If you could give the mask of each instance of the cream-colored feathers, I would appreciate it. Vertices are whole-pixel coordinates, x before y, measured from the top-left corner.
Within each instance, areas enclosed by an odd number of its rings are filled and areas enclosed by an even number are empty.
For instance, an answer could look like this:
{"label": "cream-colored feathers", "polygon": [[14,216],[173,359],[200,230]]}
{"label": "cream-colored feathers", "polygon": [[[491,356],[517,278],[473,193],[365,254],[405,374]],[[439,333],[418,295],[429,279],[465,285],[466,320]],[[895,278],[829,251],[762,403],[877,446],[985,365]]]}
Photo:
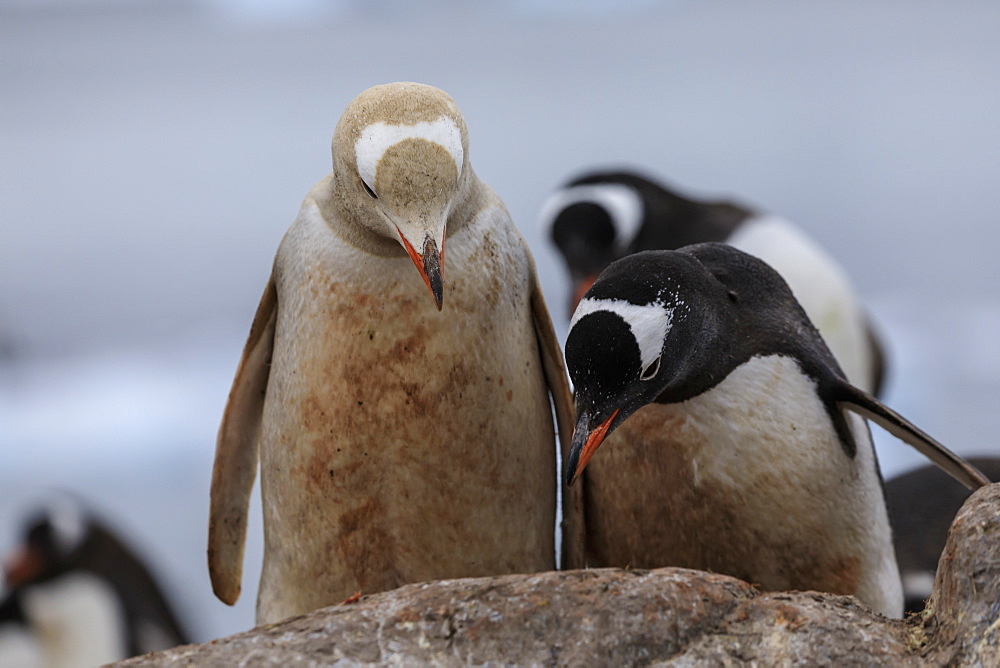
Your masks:
{"label": "cream-colored feathers", "polygon": [[219,436],[213,478],[209,549],[213,587],[229,603],[238,596],[247,500],[259,454],[265,533],[265,555],[258,602],[258,622],[269,622],[340,601],[358,590],[367,593],[427,579],[543,570],[554,567],[555,461],[550,395],[564,439],[572,432],[571,402],[562,359],[527,249],[499,198],[476,177],[469,164],[466,126],[452,99],[435,88],[406,82],[368,89],[349,105],[334,133],[334,171],[312,189],[281,245],[232,390]]}

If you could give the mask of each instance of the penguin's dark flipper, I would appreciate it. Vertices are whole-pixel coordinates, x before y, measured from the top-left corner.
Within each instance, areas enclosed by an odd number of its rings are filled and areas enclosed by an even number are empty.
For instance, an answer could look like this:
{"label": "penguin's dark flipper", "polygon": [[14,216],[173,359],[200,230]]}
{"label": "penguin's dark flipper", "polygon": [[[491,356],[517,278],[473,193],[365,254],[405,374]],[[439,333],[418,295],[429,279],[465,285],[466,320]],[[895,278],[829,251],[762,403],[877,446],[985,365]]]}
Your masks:
{"label": "penguin's dark flipper", "polygon": [[218,435],[211,484],[208,547],[208,563],[213,590],[219,599],[231,606],[239,598],[249,499],[254,483],[258,461],[258,436],[269,373],[277,314],[277,291],[272,277],[268,282],[253,322],[227,403]]}
{"label": "penguin's dark flipper", "polygon": [[942,470],[972,491],[992,483],[981,471],[947,448],[899,414],[881,403],[878,399],[859,389],[844,383],[842,390],[842,397],[838,402],[841,407],[854,412],[874,422],[904,442],[916,449]]}

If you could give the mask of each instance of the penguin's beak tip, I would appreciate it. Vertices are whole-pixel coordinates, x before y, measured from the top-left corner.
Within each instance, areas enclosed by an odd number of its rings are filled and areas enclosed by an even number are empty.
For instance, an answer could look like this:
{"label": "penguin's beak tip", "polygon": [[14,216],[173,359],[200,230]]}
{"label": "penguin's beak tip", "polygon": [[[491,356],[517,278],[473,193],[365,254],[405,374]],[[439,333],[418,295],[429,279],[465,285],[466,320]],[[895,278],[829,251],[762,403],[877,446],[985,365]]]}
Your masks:
{"label": "penguin's beak tip", "polygon": [[582,416],[575,432],[571,449],[567,462],[567,486],[571,486],[582,473],[593,456],[607,435],[614,421],[621,409],[615,411],[599,425],[591,431],[587,427],[589,421],[586,416]]}
{"label": "penguin's beak tip", "polygon": [[434,298],[438,312],[442,310],[443,300],[443,281],[439,259],[435,250],[433,258],[434,259],[433,266],[428,266],[433,264],[427,261],[429,256],[426,252],[423,257],[424,265],[423,273]]}
{"label": "penguin's beak tip", "polygon": [[422,252],[418,252],[397,227],[397,231],[405,250],[416,267],[428,288],[432,294],[438,311],[442,311],[443,301],[443,250],[439,251],[435,239],[429,234],[425,237]]}

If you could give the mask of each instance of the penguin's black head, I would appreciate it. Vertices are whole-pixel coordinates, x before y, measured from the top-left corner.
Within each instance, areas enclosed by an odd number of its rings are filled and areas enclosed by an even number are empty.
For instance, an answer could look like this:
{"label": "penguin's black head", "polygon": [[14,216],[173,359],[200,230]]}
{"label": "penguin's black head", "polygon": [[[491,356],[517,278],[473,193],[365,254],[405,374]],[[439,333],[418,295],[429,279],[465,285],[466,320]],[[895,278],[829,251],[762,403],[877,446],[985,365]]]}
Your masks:
{"label": "penguin's black head", "polygon": [[7,585],[13,587],[53,578],[71,569],[78,557],[91,531],[91,521],[83,509],[71,499],[59,498],[31,516],[24,526],[22,546],[4,561],[4,575]]}
{"label": "penguin's black head", "polygon": [[557,212],[551,224],[551,237],[553,242],[561,252],[574,281],[579,281],[590,275],[596,275],[617,257],[615,246],[616,237],[620,236],[616,229],[613,213],[604,204],[589,200],[582,200],[569,203]]}
{"label": "penguin's black head", "polygon": [[540,224],[549,230],[550,238],[563,257],[574,285],[573,309],[601,271],[613,261],[631,252],[633,242],[644,224],[645,206],[643,194],[636,182],[645,180],[626,173],[594,173],[575,179],[552,194],[543,206],[540,216]]}
{"label": "penguin's black head", "polygon": [[[578,420],[566,469],[569,482],[579,475],[604,438],[638,409],[652,402],[676,403],[698,396],[723,380],[737,364],[771,345],[782,345],[782,320],[774,315],[784,308],[798,307],[781,278],[763,262],[723,244],[706,243],[674,251],[649,251],[628,256],[611,264],[586,293],[572,319],[565,349],[570,375],[575,387]],[[792,318],[806,318],[799,308]]]}
{"label": "penguin's black head", "polygon": [[699,393],[703,359],[718,337],[720,318],[724,317],[728,300],[726,287],[712,278],[696,258],[684,253],[668,251],[649,251],[628,256],[610,265],[583,297],[573,317],[566,343],[566,359],[575,388],[578,419],[567,470],[571,482],[583,469],[603,439],[636,410],[658,399],[667,402],[682,401]]}

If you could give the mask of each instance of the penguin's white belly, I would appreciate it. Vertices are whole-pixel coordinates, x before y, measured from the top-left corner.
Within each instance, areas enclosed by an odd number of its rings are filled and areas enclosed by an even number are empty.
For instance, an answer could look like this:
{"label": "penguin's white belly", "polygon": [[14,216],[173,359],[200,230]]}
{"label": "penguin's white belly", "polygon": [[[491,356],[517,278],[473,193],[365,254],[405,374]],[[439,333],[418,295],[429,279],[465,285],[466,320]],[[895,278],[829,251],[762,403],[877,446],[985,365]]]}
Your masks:
{"label": "penguin's white belly", "polygon": [[27,628],[17,624],[0,624],[0,666],[15,668],[46,668],[45,655],[36,637]]}
{"label": "penguin's white belly", "polygon": [[750,359],[709,392],[680,404],[644,406],[611,435],[587,468],[588,555],[591,565],[650,567],[681,566],[731,574],[770,590],[811,589],[853,595],[887,615],[901,616],[902,596],[887,516],[867,428],[860,417],[849,415],[859,451],[852,460],[841,446],[825,408],[816,395],[815,385],[790,357],[772,356]]}
{"label": "penguin's white belly", "polygon": [[788,221],[776,216],[761,216],[748,220],[728,239],[727,243],[766,262],[782,276],[834,355],[849,381],[856,386],[870,392],[873,388],[873,354],[866,331],[866,323],[848,277],[829,254]]}
{"label": "penguin's white belly", "polygon": [[124,611],[112,587],[104,580],[88,573],[70,573],[43,584],[34,585],[26,590],[23,599],[25,614],[32,626],[46,659],[46,665],[57,668],[96,666],[125,658],[128,653],[125,644],[125,626]]}
{"label": "penguin's white belly", "polygon": [[489,238],[472,249],[449,239],[443,311],[439,312],[409,259],[368,257],[364,282],[338,272],[337,263],[313,256],[278,271],[278,322],[261,432],[262,495],[265,518],[265,556],[258,605],[258,622],[272,621],[341,601],[356,591],[370,593],[428,579],[544,570],[554,568],[554,445],[550,408],[531,321],[528,286],[522,258],[505,255]]}

